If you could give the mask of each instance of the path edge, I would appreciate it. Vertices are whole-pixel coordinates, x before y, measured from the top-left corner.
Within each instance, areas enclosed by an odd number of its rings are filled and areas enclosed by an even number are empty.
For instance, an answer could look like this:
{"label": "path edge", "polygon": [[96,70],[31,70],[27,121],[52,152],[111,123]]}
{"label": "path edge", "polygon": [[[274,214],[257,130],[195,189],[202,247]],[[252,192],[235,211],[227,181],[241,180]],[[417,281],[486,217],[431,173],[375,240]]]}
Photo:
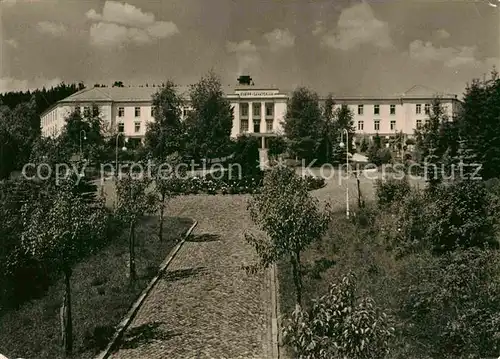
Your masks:
{"label": "path edge", "polygon": [[271,294],[272,316],[271,330],[272,332],[272,355],[273,359],[280,359],[281,355],[280,350],[280,317],[279,294],[279,286],[277,272],[278,270],[275,262],[271,267],[270,275],[271,277]]}
{"label": "path edge", "polygon": [[160,266],[157,274],[149,283],[147,287],[143,290],[138,298],[116,328],[115,333],[105,350],[100,353],[95,359],[107,359],[112,353],[119,340],[120,340],[132,321],[146,298],[160,278],[183,245],[198,223],[196,220],[194,222],[184,235],[182,239],[174,248]]}

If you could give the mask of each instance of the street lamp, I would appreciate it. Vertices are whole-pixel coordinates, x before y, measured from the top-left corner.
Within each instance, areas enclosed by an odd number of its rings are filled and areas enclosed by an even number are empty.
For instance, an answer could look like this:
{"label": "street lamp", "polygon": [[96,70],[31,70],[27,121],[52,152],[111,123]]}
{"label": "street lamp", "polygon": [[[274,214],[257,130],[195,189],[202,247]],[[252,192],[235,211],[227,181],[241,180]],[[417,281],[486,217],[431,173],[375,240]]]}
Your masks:
{"label": "street lamp", "polygon": [[82,132],[84,135],[83,140],[84,140],[88,139],[86,137],[86,132],[85,130],[81,130],[80,133],[80,162],[82,159]]}
{"label": "street lamp", "polygon": [[[346,167],[347,166],[346,170],[348,177],[349,175],[349,155],[348,148],[349,147],[344,144],[343,139],[343,134],[347,135],[346,136],[346,142],[348,145],[349,141],[349,135],[347,130],[345,129],[344,128],[341,134],[341,140],[340,145],[339,143],[340,148],[344,148],[344,146],[346,146]],[[347,181],[346,188],[346,217],[349,218],[349,184]]]}
{"label": "street lamp", "polygon": [[[118,140],[121,134],[122,133],[118,133],[116,136],[115,143],[115,156],[116,154],[115,161],[115,175],[117,174],[118,168]],[[122,147],[122,151],[126,151],[127,149],[125,145]],[[125,138],[125,143],[129,142],[128,141],[128,138]]]}

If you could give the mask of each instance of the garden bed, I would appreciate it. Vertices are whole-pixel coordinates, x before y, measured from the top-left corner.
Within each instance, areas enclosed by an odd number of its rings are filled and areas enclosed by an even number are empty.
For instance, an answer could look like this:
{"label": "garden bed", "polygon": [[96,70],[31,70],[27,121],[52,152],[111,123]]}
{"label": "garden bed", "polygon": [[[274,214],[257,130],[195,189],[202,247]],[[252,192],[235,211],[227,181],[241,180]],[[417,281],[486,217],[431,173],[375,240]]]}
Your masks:
{"label": "garden bed", "polygon": [[[114,332],[114,328],[120,321],[141,292],[157,273],[159,266],[177,242],[192,224],[192,220],[183,218],[167,218],[165,222],[164,239],[161,243],[156,237],[157,229],[157,217],[149,217],[143,221],[137,230],[136,241],[136,262],[138,279],[134,287],[130,287],[127,276],[128,254],[128,243],[126,234],[109,245],[96,254],[86,259],[74,268],[72,279],[72,305],[74,344],[74,358],[81,359],[93,358],[100,350],[104,349]],[[53,359],[64,358],[60,343],[61,339],[59,310],[62,302],[63,284],[61,280],[50,288],[45,296],[27,303],[18,310],[6,313],[0,320],[0,353],[10,358],[20,357],[30,359]]]}

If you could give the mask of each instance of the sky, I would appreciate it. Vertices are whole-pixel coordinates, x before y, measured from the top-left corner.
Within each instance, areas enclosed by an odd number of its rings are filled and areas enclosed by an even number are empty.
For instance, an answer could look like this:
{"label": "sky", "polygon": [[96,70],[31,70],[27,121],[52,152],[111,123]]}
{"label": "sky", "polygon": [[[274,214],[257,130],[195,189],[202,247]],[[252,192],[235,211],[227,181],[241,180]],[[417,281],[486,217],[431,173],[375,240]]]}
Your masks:
{"label": "sky", "polygon": [[386,95],[401,93],[415,85],[423,85],[439,91],[462,95],[468,82],[489,74],[495,65],[500,69],[500,0],[186,0],[130,0],[126,2],[95,0],[0,0],[0,92],[54,85],[62,81],[69,83],[82,81],[90,87],[95,83],[112,84],[115,80],[130,85],[152,84],[172,80],[180,85],[190,85],[212,69],[217,73],[225,85],[234,85],[240,74],[251,74],[256,87],[276,87],[288,91],[303,85],[321,94],[348,95]]}

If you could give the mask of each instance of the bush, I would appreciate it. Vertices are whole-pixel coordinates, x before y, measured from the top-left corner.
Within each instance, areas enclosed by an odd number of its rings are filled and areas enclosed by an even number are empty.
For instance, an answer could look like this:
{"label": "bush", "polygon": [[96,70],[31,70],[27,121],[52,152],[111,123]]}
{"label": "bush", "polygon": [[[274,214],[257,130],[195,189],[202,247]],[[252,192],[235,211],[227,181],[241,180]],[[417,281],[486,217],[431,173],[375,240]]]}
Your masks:
{"label": "bush", "polygon": [[427,193],[428,203],[425,213],[428,222],[425,239],[431,243],[435,252],[439,253],[460,248],[478,247],[482,248],[489,246],[498,247],[498,243],[495,237],[496,214],[493,210],[494,206],[484,184],[479,181],[471,180],[469,181],[460,181],[449,184],[442,184],[431,193]]}
{"label": "bush", "polygon": [[299,359],[337,359],[346,358],[353,359],[384,358],[388,352],[390,340],[393,336],[394,329],[391,325],[391,321],[389,317],[378,309],[371,298],[358,296],[353,276],[349,275],[331,286],[328,294],[315,301],[311,308],[305,311],[298,306],[284,327],[283,334],[284,342],[290,346]]}
{"label": "bush", "polygon": [[260,169],[259,141],[256,137],[243,135],[238,137],[234,145],[234,152],[233,163],[240,164],[243,176],[251,176],[261,170]]}
{"label": "bush", "polygon": [[392,203],[401,201],[410,191],[411,187],[406,177],[402,179],[397,179],[391,178],[385,181],[383,180],[377,180],[375,184],[376,188],[376,196],[379,206],[384,207],[390,206]]}
{"label": "bush", "polygon": [[309,190],[314,190],[319,189],[325,186],[325,179],[321,177],[317,177],[309,175],[303,177],[306,182],[307,186]]}
{"label": "bush", "polygon": [[399,315],[402,323],[407,323],[404,334],[413,354],[424,353],[433,357],[446,358],[474,358],[497,357],[500,350],[500,278],[498,270],[500,259],[495,251],[469,250],[452,252],[438,258],[432,257],[431,253],[415,256],[407,262],[400,279],[400,310]]}

